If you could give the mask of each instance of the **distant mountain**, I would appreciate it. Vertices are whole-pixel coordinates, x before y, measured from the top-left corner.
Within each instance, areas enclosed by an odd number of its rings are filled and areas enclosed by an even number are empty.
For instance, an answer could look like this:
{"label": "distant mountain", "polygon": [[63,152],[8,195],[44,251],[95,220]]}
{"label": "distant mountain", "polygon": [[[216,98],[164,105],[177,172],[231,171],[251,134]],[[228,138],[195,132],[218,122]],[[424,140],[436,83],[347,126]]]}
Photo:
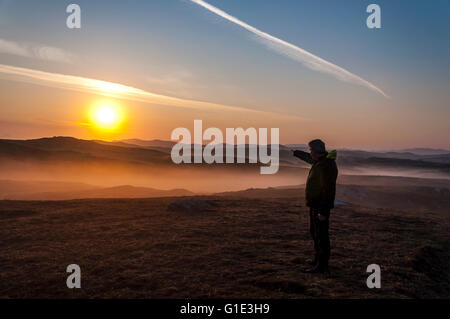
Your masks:
{"label": "distant mountain", "polygon": [[308,150],[308,146],[305,144],[285,144],[284,146],[289,149],[303,150],[306,151]]}
{"label": "distant mountain", "polygon": [[133,144],[127,143],[120,141],[110,141],[96,140],[92,140],[92,141],[100,144],[118,146],[122,147],[135,148],[141,148],[141,146]]}
{"label": "distant mountain", "polygon": [[[63,170],[76,176],[99,176],[97,172],[102,171],[102,178],[120,174],[125,177],[132,175],[146,180],[138,184],[159,187],[160,184],[151,184],[145,183],[155,181],[156,175],[163,183],[169,173],[177,188],[185,186],[181,183],[185,177],[186,183],[193,182],[200,182],[202,178],[218,179],[212,176],[214,172],[226,173],[225,178],[231,178],[230,172],[238,174],[247,173],[251,175],[257,174],[262,163],[248,164],[176,165],[171,161],[171,148],[175,143],[170,141],[154,140],[149,141],[132,139],[109,142],[103,141],[91,141],[67,137],[53,137],[28,140],[0,140],[0,178],[7,179],[27,179],[19,176],[22,169],[26,169],[32,173],[41,171],[46,172],[58,168],[58,175]],[[341,172],[356,174],[376,174],[376,170],[381,171],[380,175],[398,175],[422,177],[426,174],[433,178],[439,177],[448,178],[450,174],[450,154],[431,154],[442,150],[427,150],[426,156],[411,152],[379,152],[359,150],[337,149],[337,163]],[[282,178],[294,178],[299,175],[304,176],[309,166],[292,155],[291,149],[305,149],[307,145],[299,144],[280,145],[280,166],[279,173],[271,177]],[[133,178],[123,180],[117,179],[107,185],[127,184],[134,183]],[[47,176],[39,175],[33,179],[47,179]],[[46,165],[39,168],[30,164]],[[248,144],[246,146],[246,158],[248,158]],[[7,167],[14,167],[9,173]],[[235,159],[239,155],[235,151]],[[237,175],[232,178],[236,182]],[[80,181],[90,180],[79,178]],[[10,175],[15,171],[17,175]],[[415,149],[424,152],[424,149]]]}
{"label": "distant mountain", "polygon": [[416,160],[401,158],[395,158],[380,156],[382,157],[373,156],[368,158],[356,157],[345,157],[341,158],[338,162],[344,167],[351,167],[355,168],[362,167],[387,168],[407,169],[416,170],[433,170],[437,172],[442,172],[450,174],[450,162],[442,161],[446,159],[441,159],[441,161],[434,161],[423,159],[414,159]]}
{"label": "distant mountain", "polygon": [[130,139],[124,139],[126,140],[112,141],[117,143],[117,142],[126,144],[130,144],[139,146],[144,147],[149,147],[168,148],[172,148],[176,143],[171,141],[157,140],[159,139],[151,140]]}
{"label": "distant mountain", "polygon": [[0,180],[0,200],[6,199],[13,200],[64,200],[90,198],[140,198],[163,197],[191,196],[195,194],[185,189],[160,190],[152,188],[142,187],[137,187],[129,185],[124,185],[112,187],[100,187],[81,183],[63,182],[39,181],[20,181]]}
{"label": "distant mountain", "polygon": [[83,140],[70,137],[55,137],[51,138],[46,138],[27,140],[0,140],[0,160],[4,160],[9,159],[17,161],[25,160],[55,162],[53,161],[76,162],[113,162],[146,163],[162,164],[170,162],[170,157],[167,152],[163,152],[158,150],[128,146],[119,146],[106,142],[100,142]]}
{"label": "distant mountain", "polygon": [[425,148],[408,148],[410,149],[406,149],[399,151],[402,152],[408,152],[419,155],[435,155],[446,154],[450,154],[450,150],[441,149]]}
{"label": "distant mountain", "polygon": [[99,187],[83,183],[68,182],[46,181],[27,181],[5,180],[0,180],[0,198],[9,198],[8,195],[14,195],[14,197],[19,194],[27,194],[34,193],[38,190],[41,192],[80,192],[91,191],[97,189]]}

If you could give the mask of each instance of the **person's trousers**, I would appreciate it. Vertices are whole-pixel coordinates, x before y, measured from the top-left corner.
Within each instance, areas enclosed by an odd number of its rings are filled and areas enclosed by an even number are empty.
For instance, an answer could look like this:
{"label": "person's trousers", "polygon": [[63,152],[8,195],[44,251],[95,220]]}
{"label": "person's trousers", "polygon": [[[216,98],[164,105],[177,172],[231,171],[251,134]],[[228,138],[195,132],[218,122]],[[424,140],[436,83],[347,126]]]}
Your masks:
{"label": "person's trousers", "polygon": [[314,208],[310,208],[310,231],[312,238],[314,242],[315,258],[316,264],[319,267],[324,268],[328,268],[328,263],[330,256],[330,250],[329,227],[329,217],[325,220],[321,221],[318,216],[318,209]]}

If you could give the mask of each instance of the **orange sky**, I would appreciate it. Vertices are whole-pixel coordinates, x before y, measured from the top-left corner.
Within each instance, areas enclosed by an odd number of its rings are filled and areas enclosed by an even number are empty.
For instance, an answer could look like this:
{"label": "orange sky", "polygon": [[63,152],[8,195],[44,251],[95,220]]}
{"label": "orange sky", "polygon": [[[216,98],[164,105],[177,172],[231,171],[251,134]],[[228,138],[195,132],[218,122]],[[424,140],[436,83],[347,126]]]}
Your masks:
{"label": "orange sky", "polygon": [[[4,82],[1,90],[7,90],[9,94],[0,94],[0,105],[16,105],[12,108],[1,110],[2,124],[0,128],[1,138],[33,138],[62,135],[88,139],[121,139],[132,138],[169,140],[171,131],[177,127],[186,127],[193,130],[193,119],[202,119],[205,127],[218,127],[222,129],[226,127],[280,127],[280,143],[305,143],[314,138],[320,137],[330,145],[359,148],[390,148],[424,146],[439,147],[446,147],[446,141],[435,140],[430,142],[436,134],[446,135],[445,131],[439,132],[439,129],[427,130],[425,126],[431,124],[423,121],[419,115],[413,114],[403,121],[398,120],[401,115],[398,109],[389,109],[389,116],[385,116],[380,110],[387,110],[386,106],[365,114],[354,111],[349,107],[342,107],[340,112],[348,114],[345,122],[333,116],[333,110],[311,112],[311,118],[273,112],[254,112],[224,107],[216,109],[201,108],[197,109],[180,106],[171,106],[107,97],[100,95],[17,82]],[[125,114],[124,122],[120,130],[108,132],[83,124],[90,123],[87,114],[99,100],[118,104]],[[418,130],[409,130],[413,123]],[[433,119],[438,122],[444,119]],[[28,94],[21,94],[24,90]]]}
{"label": "orange sky", "polygon": [[[59,1],[40,3],[0,2],[0,138],[34,138],[63,135],[87,139],[123,139],[132,138],[169,140],[172,130],[178,127],[192,128],[194,119],[203,120],[204,127],[279,128],[281,143],[305,143],[314,138],[322,138],[329,146],[368,149],[396,149],[414,147],[450,148],[450,89],[449,55],[448,28],[448,5],[440,4],[432,8],[424,4],[404,5],[399,2],[387,2],[383,4],[386,22],[380,30],[370,30],[363,24],[361,5],[351,1],[330,3],[330,7],[314,2],[269,2],[259,7],[233,0],[223,2],[213,1],[209,9],[187,1],[154,1],[128,7],[125,2],[115,2],[109,10],[94,1],[81,1],[80,5],[91,19],[80,30],[69,30],[64,24],[65,4]],[[98,102],[108,100],[122,109],[124,119],[119,129],[103,131],[91,123],[88,115]],[[421,33],[411,36],[411,29],[416,27],[413,17],[423,9],[425,17],[420,23]]]}

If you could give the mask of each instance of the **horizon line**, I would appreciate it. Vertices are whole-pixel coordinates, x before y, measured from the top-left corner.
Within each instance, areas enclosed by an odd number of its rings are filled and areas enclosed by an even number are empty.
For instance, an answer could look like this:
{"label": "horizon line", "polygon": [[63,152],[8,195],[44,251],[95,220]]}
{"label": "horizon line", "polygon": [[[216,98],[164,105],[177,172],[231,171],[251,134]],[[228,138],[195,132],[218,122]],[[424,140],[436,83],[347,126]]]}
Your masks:
{"label": "horizon line", "polygon": [[[0,140],[7,141],[28,141],[44,139],[69,138],[71,139],[95,142],[99,141],[103,142],[112,143],[116,143],[120,142],[126,144],[126,140],[136,140],[144,142],[151,142],[155,141],[177,143],[179,143],[175,141],[162,139],[160,138],[144,139],[146,138],[127,138],[110,140],[97,138],[92,139],[82,138],[72,136],[62,135],[56,135],[52,136],[32,137],[27,138],[25,137],[10,138],[0,137]],[[450,148],[440,147],[417,146],[413,147],[390,148],[386,149],[372,148],[371,149],[365,148],[352,147],[340,146],[326,147],[330,151],[334,149],[342,151],[356,151],[360,150],[370,152],[387,152],[404,151],[416,149],[420,149],[442,151],[450,152]],[[279,143],[279,145],[287,147],[289,145],[307,146],[308,141],[304,143]],[[243,144],[232,144],[235,145],[251,145],[248,143]],[[270,144],[250,144],[253,145],[272,145]],[[226,145],[226,143],[217,143],[219,144]],[[194,142],[189,145],[196,145]],[[131,145],[135,145],[137,144],[127,143]],[[202,144],[203,145],[207,145],[210,143]]]}

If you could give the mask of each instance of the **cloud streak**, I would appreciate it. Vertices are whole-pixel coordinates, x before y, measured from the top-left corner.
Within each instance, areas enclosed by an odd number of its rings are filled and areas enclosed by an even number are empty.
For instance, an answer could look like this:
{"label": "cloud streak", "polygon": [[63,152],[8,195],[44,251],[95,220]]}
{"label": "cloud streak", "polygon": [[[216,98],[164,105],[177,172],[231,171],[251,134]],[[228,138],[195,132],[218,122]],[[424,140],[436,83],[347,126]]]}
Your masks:
{"label": "cloud streak", "polygon": [[36,44],[21,43],[13,41],[6,40],[0,38],[0,53],[1,53],[42,60],[48,61],[68,63],[72,63],[76,57],[74,55],[62,49],[54,47]]}
{"label": "cloud streak", "polygon": [[187,108],[205,110],[225,110],[252,113],[257,113],[288,118],[305,119],[298,116],[292,115],[284,115],[272,112],[256,110],[240,107],[193,100],[177,98],[153,93],[140,89],[134,87],[121,84],[84,77],[47,72],[43,71],[0,64],[0,78],[62,89],[95,94],[110,97],[160,105]]}
{"label": "cloud streak", "polygon": [[386,98],[390,98],[387,94],[370,82],[350,72],[345,69],[323,59],[295,45],[280,39],[260,30],[217,8],[202,0],[190,0],[194,3],[227,20],[239,26],[256,35],[265,45],[279,53],[303,64],[310,69],[324,73],[330,74],[340,80],[359,85],[364,86],[382,95]]}

